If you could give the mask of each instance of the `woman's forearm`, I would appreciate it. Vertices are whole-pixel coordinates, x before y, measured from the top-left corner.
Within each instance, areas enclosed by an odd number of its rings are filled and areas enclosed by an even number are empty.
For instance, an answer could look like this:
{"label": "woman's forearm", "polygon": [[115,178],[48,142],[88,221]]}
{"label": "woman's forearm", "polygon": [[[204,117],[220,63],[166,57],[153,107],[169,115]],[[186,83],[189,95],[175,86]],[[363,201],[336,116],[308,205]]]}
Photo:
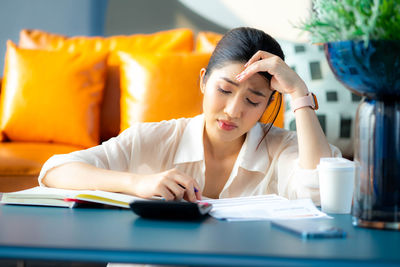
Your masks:
{"label": "woman's forearm", "polygon": [[102,169],[96,167],[85,163],[77,162],[72,162],[61,165],[49,170],[45,175],[42,181],[44,185],[57,188],[83,190],[83,189],[94,190],[100,190],[114,192],[124,192],[131,179],[132,174],[128,173]]}
{"label": "woman's forearm", "polygon": [[[296,129],[298,138],[299,156],[299,163],[302,168],[309,169],[315,169],[319,162],[321,157],[331,157],[331,150],[314,110],[308,107],[304,107],[296,110],[295,114],[296,122]],[[303,88],[298,90],[294,93],[291,96],[293,100],[299,97],[305,96],[308,92],[307,88]]]}
{"label": "woman's forearm", "polygon": [[150,198],[156,196],[162,197],[167,200],[179,200],[183,198],[190,201],[194,202],[201,199],[201,189],[198,183],[191,177],[176,169],[172,169],[159,173],[144,175],[101,169],[85,163],[73,162],[58,166],[48,171],[42,181],[46,186],[65,189],[86,190],[98,190],[123,193],[145,198]]}

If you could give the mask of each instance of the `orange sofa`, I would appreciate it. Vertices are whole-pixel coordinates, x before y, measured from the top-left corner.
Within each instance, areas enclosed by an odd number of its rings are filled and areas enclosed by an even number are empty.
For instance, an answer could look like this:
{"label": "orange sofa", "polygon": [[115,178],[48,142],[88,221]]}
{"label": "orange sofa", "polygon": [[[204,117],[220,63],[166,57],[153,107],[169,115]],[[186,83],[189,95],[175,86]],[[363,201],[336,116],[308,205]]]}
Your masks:
{"label": "orange sofa", "polygon": [[[136,34],[128,36],[96,37],[69,37],[37,30],[21,30],[19,44],[8,43],[3,77],[0,82],[0,192],[10,192],[37,186],[37,177],[44,162],[53,155],[67,153],[96,145],[115,136],[135,122],[157,121],[174,118],[194,116],[201,113],[202,96],[198,87],[200,68],[206,67],[210,54],[221,35],[216,33],[201,32],[196,35],[189,29],[176,29],[150,34]],[[283,127],[283,111],[281,111],[275,124],[279,127]],[[262,120],[266,121],[271,110],[267,110]]]}

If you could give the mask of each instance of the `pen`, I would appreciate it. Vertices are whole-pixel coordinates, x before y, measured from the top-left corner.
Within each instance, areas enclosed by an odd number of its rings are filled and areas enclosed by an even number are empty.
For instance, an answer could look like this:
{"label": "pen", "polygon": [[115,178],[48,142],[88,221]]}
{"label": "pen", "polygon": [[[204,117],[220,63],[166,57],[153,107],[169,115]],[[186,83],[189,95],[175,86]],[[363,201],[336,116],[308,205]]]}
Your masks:
{"label": "pen", "polygon": [[[150,198],[153,200],[165,200],[165,198],[158,196],[154,196]],[[197,193],[198,191],[198,190],[195,186],[194,188],[194,192]],[[182,188],[187,189],[185,187],[179,184]]]}
{"label": "pen", "polygon": [[[195,186],[194,188],[194,192],[197,193],[199,192],[197,188]],[[186,189],[183,185],[179,184],[179,186],[180,186],[184,189]],[[200,199],[201,201],[201,197],[200,195]]]}
{"label": "pen", "polygon": [[[198,191],[198,190],[195,186],[194,188],[194,192],[197,193]],[[179,186],[180,186],[184,189],[186,189],[183,185],[179,184]]]}

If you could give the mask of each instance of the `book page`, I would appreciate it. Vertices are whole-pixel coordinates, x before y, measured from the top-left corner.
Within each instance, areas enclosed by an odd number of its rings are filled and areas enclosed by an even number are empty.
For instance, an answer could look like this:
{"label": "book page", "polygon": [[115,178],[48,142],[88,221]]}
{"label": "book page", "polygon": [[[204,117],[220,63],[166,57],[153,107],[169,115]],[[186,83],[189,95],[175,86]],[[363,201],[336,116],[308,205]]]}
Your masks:
{"label": "book page", "polygon": [[79,193],[75,195],[75,199],[81,200],[116,206],[127,208],[129,208],[129,203],[137,199],[144,200],[141,198],[125,194],[109,192],[96,190],[97,191],[86,190],[77,192]]}
{"label": "book page", "polygon": [[42,187],[38,186],[30,189],[9,193],[3,193],[1,203],[9,204],[36,205],[41,205],[73,207],[72,202],[77,200],[81,200],[95,203],[106,204],[125,208],[129,208],[129,203],[136,199],[142,199],[129,195],[96,190],[71,190],[54,188]]}
{"label": "book page", "polygon": [[46,198],[59,199],[63,199],[70,196],[71,195],[75,195],[76,190],[69,190],[54,188],[50,188],[37,186],[37,187],[32,188],[20,191],[7,193],[3,193],[3,199],[4,197],[11,198]]}

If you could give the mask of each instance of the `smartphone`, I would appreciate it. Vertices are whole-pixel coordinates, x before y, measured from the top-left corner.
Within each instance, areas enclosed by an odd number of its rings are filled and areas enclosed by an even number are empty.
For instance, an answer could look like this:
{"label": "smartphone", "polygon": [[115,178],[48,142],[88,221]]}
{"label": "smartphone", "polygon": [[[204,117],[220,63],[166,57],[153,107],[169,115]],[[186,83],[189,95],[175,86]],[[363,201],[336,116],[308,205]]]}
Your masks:
{"label": "smartphone", "polygon": [[297,235],[302,238],[306,239],[311,238],[346,238],[346,232],[342,229],[338,227],[332,226],[332,223],[328,220],[305,219],[303,220],[275,220],[270,222],[273,226],[289,232]]}
{"label": "smartphone", "polygon": [[183,201],[176,201],[154,200],[136,200],[132,202],[131,201],[130,206],[131,210],[138,215],[144,218],[155,219],[180,220],[195,220],[204,218],[209,212],[212,208],[212,204],[204,202],[199,202],[195,203]]}

